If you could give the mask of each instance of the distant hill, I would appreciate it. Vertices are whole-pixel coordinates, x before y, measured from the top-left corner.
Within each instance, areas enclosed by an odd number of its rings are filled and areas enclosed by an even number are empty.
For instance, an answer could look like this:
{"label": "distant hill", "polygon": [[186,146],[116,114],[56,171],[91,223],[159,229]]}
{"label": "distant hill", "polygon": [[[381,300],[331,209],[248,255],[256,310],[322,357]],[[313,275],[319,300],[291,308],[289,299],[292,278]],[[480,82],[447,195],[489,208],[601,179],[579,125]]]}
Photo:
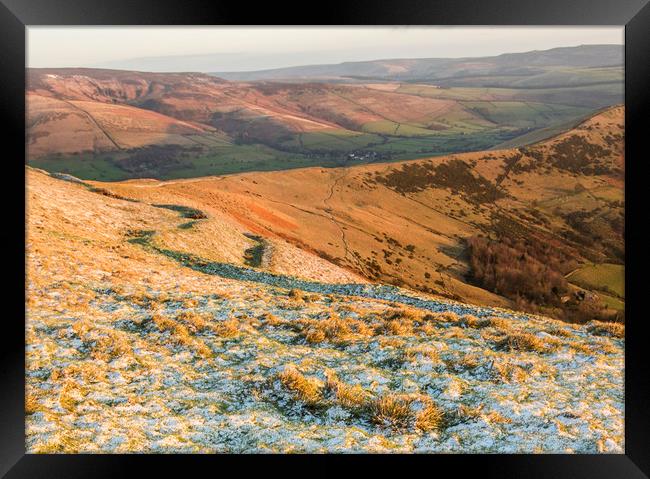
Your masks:
{"label": "distant hill", "polygon": [[214,74],[226,79],[240,81],[267,80],[297,80],[316,79],[327,80],[356,78],[395,81],[435,82],[447,86],[505,86],[519,88],[534,87],[552,87],[621,81],[624,52],[622,45],[583,45],[575,47],[565,47],[521,53],[510,53],[488,57],[401,59],[391,59],[323,65],[311,65],[247,72],[219,72]]}
{"label": "distant hill", "polygon": [[[86,179],[113,180],[147,177],[167,179],[260,170],[281,170],[309,166],[348,166],[361,163],[394,161],[489,149],[501,145],[522,145],[547,138],[565,130],[596,111],[623,102],[622,66],[612,66],[620,49],[609,46],[590,46],[463,60],[438,59],[365,62],[352,64],[358,73],[368,74],[371,66],[380,79],[339,77],[329,82],[299,79],[246,81],[230,81],[202,73],[159,73],[83,68],[29,69],[27,87],[27,147],[30,164],[46,170],[72,174]],[[386,81],[386,72],[406,80]],[[492,83],[510,86],[484,86]]]}

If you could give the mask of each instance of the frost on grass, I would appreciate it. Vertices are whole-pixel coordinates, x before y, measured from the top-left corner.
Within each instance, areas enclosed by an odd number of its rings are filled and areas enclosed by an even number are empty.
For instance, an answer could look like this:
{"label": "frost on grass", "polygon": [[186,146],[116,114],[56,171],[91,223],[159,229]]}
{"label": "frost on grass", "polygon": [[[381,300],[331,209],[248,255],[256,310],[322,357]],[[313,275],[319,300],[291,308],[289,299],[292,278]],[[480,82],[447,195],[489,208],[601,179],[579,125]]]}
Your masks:
{"label": "frost on grass", "polygon": [[[494,308],[474,307],[383,285],[320,283],[232,265],[194,261],[190,255],[153,247],[163,230],[178,232],[179,217],[168,210],[91,193],[81,186],[30,173],[26,337],[26,447],[30,453],[319,452],[392,452],[587,453],[623,451],[624,361],[624,325],[594,322],[579,326]],[[199,234],[200,227],[181,230],[183,235]]]}
{"label": "frost on grass", "polygon": [[[436,313],[365,298],[310,295],[309,302],[276,288],[225,281],[222,294],[132,288],[116,291],[108,284],[74,285],[61,282],[42,289],[30,308],[28,323],[26,422],[29,452],[343,452],[361,451],[478,452],[621,452],[623,448],[623,342],[618,325],[590,324],[579,327],[540,318],[467,317],[450,312]],[[82,294],[89,299],[84,305],[62,307]]]}

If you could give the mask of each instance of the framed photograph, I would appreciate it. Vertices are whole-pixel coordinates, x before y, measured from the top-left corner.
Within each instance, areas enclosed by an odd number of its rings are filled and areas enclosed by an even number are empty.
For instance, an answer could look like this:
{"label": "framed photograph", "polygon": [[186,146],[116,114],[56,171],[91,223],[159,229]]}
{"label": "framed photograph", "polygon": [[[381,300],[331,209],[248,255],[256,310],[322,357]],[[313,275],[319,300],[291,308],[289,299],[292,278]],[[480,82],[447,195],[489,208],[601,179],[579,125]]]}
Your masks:
{"label": "framed photograph", "polygon": [[642,303],[642,166],[645,156],[642,120],[648,115],[650,8],[645,0],[560,2],[452,1],[330,5],[323,15],[288,20],[278,8],[196,2],[2,1],[4,144],[14,146],[5,154],[6,260],[16,278],[7,285],[7,302],[15,307],[4,321],[1,473],[9,477],[116,477],[139,466],[167,468],[171,461],[249,460],[332,461],[334,466],[426,463],[494,477],[649,477],[648,365],[643,350],[647,329]]}

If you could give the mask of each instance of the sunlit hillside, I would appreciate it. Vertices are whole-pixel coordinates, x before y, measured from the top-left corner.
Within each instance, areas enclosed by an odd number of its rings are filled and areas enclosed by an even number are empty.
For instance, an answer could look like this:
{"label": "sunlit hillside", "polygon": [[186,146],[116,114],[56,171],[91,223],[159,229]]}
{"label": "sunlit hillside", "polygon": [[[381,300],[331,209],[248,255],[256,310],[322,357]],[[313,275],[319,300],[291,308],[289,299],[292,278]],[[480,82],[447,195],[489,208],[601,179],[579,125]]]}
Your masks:
{"label": "sunlit hillside", "polygon": [[[27,168],[27,238],[26,423],[27,451],[39,453],[72,452],[623,452],[623,325],[591,321],[581,326],[492,307],[469,305],[361,278],[345,265],[341,266],[232,212],[235,205],[246,205],[253,192],[233,192],[232,181],[255,185],[249,177],[224,180],[224,193],[214,191],[210,208],[204,197],[193,197],[186,183],[164,186],[156,182],[131,182],[120,194],[68,177]],[[292,228],[292,216],[261,206],[254,212],[271,224]],[[154,191],[171,189],[174,203],[171,195],[156,200]]]}

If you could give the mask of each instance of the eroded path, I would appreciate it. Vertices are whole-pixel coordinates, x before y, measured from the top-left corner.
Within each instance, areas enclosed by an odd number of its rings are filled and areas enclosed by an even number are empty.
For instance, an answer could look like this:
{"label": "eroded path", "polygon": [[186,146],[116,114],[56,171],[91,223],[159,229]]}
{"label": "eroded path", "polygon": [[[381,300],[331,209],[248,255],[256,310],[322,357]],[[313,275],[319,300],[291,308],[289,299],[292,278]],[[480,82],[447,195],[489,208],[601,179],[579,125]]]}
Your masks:
{"label": "eroded path", "polygon": [[207,274],[240,281],[248,281],[285,289],[297,289],[305,292],[332,295],[356,297],[388,301],[418,308],[433,312],[450,311],[460,315],[473,315],[478,317],[495,316],[511,318],[526,318],[526,315],[491,307],[478,307],[446,300],[431,299],[392,285],[351,283],[345,284],[317,282],[228,263],[209,261],[192,254],[173,250],[158,246],[153,242],[154,232],[140,232],[128,240],[177,261],[183,266]]}

